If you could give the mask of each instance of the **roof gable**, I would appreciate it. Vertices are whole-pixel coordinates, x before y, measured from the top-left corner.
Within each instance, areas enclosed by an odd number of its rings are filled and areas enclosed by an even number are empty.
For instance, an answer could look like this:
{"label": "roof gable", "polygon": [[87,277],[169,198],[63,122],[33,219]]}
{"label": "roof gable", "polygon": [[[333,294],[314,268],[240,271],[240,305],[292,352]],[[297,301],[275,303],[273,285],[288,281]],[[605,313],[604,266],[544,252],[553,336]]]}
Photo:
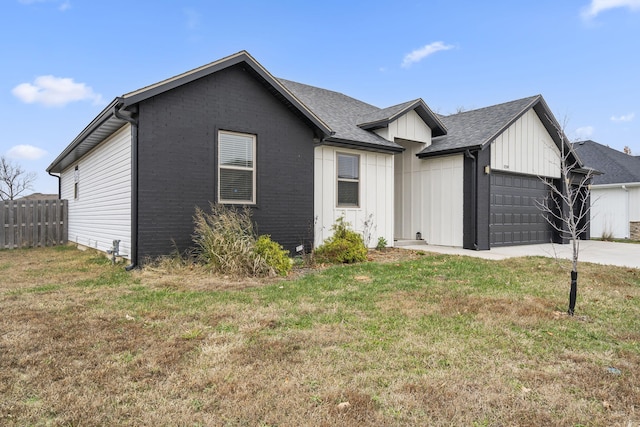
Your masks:
{"label": "roof gable", "polygon": [[442,121],[449,130],[448,134],[434,139],[432,145],[424,149],[419,155],[423,155],[447,152],[465,151],[467,149],[479,149],[491,141],[506,129],[538,100],[539,95],[492,106],[441,117]]}
{"label": "roof gable", "polygon": [[[504,132],[530,109],[534,110],[555,143],[559,148],[564,143],[566,148],[571,148],[565,135],[561,138],[558,132],[561,128],[541,95],[536,95],[529,97],[452,115],[440,117],[443,123],[447,126],[448,134],[433,139],[433,143],[418,153],[418,157],[429,157],[471,150],[479,150],[483,149]],[[578,161],[578,167],[582,164]]]}
{"label": "roof gable", "polygon": [[235,54],[195,69],[115,98],[71,143],[51,164],[46,171],[50,173],[59,173],[103,141],[114,132],[128,122],[135,122],[134,116],[136,112],[137,104],[147,99],[227,68],[240,64],[245,64],[254,77],[258,79],[279,99],[283,102],[323,136],[334,134],[333,130],[314,113],[298,100],[295,96],[252,57],[245,50]]}
{"label": "roof gable", "polygon": [[427,126],[432,129],[432,136],[438,136],[445,135],[447,131],[446,127],[440,119],[426,104],[422,99],[418,99],[410,101],[393,106],[378,110],[377,112],[363,115],[360,119],[358,126],[363,129],[372,130],[387,126],[395,120],[413,110],[420,116]]}
{"label": "roof gable", "polygon": [[126,94],[121,97],[124,108],[162,93],[232,66],[242,63],[246,64],[253,72],[254,76],[258,78],[269,87],[273,88],[272,92],[283,101],[302,113],[310,122],[326,134],[332,134],[331,129],[312,111],[303,104],[277,79],[273,76],[245,50],[173,77]]}

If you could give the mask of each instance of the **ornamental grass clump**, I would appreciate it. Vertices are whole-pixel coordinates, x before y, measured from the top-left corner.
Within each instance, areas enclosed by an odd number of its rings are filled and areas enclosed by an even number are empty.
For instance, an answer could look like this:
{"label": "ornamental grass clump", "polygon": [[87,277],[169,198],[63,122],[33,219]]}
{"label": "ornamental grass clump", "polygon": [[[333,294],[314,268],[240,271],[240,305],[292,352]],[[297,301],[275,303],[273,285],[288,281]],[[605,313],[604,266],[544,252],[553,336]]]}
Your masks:
{"label": "ornamental grass clump", "polygon": [[192,238],[196,246],[195,251],[197,260],[205,265],[214,272],[223,274],[263,276],[279,274],[286,275],[291,267],[287,252],[277,243],[272,241],[269,236],[256,237],[249,208],[240,209],[230,208],[223,205],[211,203],[209,213],[197,207],[194,218],[195,228]]}
{"label": "ornamental grass clump", "polygon": [[364,244],[362,236],[358,233],[350,229],[350,223],[346,222],[344,217],[339,217],[332,227],[334,234],[329,238],[324,241],[322,245],[317,248],[315,252],[316,260],[320,262],[337,263],[353,263],[366,261],[367,257],[367,249]]}

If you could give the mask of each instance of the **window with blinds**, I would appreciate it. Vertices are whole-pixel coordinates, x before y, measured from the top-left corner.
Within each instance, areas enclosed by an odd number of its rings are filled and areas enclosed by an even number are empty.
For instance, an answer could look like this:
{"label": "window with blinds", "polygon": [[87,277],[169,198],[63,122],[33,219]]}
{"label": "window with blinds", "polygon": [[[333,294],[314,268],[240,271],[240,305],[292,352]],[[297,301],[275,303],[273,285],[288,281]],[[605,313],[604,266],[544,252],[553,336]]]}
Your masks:
{"label": "window with blinds", "polygon": [[337,153],[337,207],[359,207],[359,155]]}
{"label": "window with blinds", "polygon": [[246,134],[224,131],[220,131],[218,137],[218,192],[218,200],[222,203],[251,204],[255,203],[255,159],[256,139],[255,135]]}

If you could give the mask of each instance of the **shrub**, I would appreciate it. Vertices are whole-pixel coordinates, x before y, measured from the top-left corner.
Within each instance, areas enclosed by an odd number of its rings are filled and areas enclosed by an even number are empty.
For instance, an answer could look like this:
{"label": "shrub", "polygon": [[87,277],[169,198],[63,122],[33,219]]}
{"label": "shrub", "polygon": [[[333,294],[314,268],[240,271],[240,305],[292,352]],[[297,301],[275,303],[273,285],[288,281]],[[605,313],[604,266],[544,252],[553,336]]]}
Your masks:
{"label": "shrub", "polygon": [[285,274],[289,270],[284,268],[284,263],[289,261],[283,248],[267,236],[263,238],[258,246],[249,208],[245,208],[241,210],[227,207],[223,205],[210,203],[211,212],[205,212],[198,207],[194,217],[195,229],[192,238],[196,246],[195,251],[196,259],[215,272],[219,273],[237,275],[256,275]]}
{"label": "shrub", "polygon": [[280,244],[271,240],[270,235],[260,235],[255,244],[255,253],[265,261],[268,266],[272,268],[275,273],[284,276],[291,270],[292,263],[288,255],[288,251],[284,250]]}
{"label": "shrub", "polygon": [[384,237],[380,236],[378,239],[377,246],[376,244],[376,249],[380,251],[384,249],[388,246],[388,242],[387,241]]}
{"label": "shrub", "polygon": [[361,235],[349,228],[350,224],[344,220],[344,217],[340,217],[332,227],[334,234],[323,242],[323,244],[316,249],[315,254],[318,261],[336,263],[350,263],[366,261],[367,257],[367,249],[365,246]]}

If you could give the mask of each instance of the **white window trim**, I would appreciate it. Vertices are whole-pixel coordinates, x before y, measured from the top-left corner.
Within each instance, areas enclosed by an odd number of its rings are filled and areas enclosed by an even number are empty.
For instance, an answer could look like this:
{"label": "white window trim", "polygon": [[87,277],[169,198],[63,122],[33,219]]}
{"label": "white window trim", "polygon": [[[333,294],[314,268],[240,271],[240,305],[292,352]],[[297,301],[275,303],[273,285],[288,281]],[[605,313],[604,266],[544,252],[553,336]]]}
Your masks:
{"label": "white window trim", "polygon": [[[247,133],[219,130],[218,133],[217,156],[217,194],[218,202],[225,204],[248,205],[255,205],[256,203],[256,144],[256,135]],[[252,140],[253,162],[253,166],[250,168],[238,166],[222,166],[220,163],[220,134],[237,135],[246,137],[250,137]],[[252,171],[252,200],[230,200],[222,199],[221,194],[221,186],[220,173],[221,169]]]}
{"label": "white window trim", "polygon": [[[335,169],[336,171],[335,176],[336,178],[335,183],[336,187],[335,192],[336,202],[336,208],[345,209],[360,209],[361,202],[362,178],[361,158],[360,154],[357,154],[345,152],[336,152],[335,163]],[[356,205],[344,205],[340,204],[339,199],[339,182],[354,182],[358,183],[358,199]],[[352,157],[356,157],[358,162],[358,179],[348,179],[339,177],[339,157],[340,155]]]}

